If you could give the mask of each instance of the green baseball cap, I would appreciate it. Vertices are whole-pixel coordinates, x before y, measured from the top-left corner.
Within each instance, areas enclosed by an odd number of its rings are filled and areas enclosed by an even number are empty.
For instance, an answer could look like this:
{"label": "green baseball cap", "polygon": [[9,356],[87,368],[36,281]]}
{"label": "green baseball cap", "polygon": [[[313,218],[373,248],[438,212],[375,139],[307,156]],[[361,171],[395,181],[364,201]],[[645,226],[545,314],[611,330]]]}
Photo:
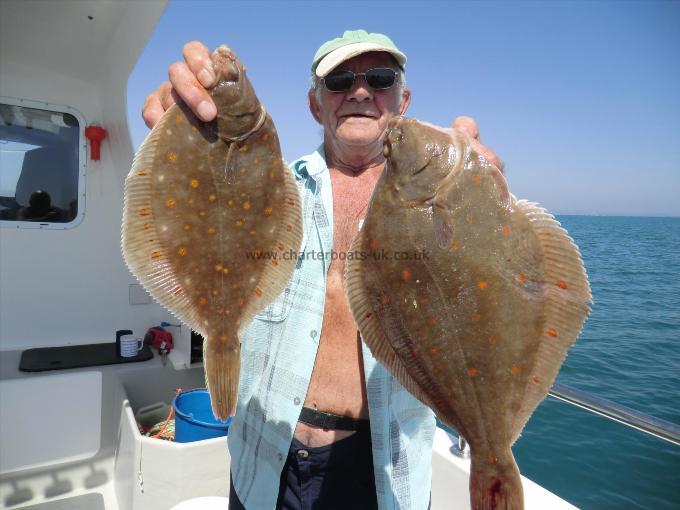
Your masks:
{"label": "green baseball cap", "polygon": [[390,53],[396,60],[399,66],[404,70],[407,59],[406,55],[399,50],[390,38],[383,34],[377,33],[371,33],[361,30],[345,31],[341,37],[323,43],[314,56],[311,69],[320,78],[324,77],[339,64],[358,55],[368,52],[381,51]]}

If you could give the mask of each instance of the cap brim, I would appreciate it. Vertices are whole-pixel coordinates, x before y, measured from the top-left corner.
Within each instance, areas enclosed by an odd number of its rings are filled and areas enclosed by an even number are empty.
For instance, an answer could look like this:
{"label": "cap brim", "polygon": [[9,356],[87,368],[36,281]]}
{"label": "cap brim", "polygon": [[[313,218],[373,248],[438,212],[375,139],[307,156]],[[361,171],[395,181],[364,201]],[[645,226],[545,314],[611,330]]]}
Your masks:
{"label": "cap brim", "polygon": [[375,43],[356,43],[344,46],[333,51],[322,58],[316,68],[315,73],[319,78],[323,78],[333,69],[343,62],[349,59],[368,52],[380,51],[390,53],[396,59],[399,66],[403,68],[406,61],[406,56],[402,53],[394,49]]}

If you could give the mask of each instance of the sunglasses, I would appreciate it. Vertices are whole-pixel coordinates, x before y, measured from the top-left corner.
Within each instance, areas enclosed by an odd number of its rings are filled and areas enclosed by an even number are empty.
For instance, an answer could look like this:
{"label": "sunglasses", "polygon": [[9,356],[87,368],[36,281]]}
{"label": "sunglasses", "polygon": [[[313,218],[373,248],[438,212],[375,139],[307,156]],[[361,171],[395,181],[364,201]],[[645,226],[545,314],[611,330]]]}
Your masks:
{"label": "sunglasses", "polygon": [[393,86],[396,80],[397,74],[393,69],[387,68],[376,68],[367,70],[365,73],[355,73],[349,70],[343,70],[333,71],[322,79],[326,88],[330,91],[335,92],[344,92],[351,89],[357,77],[363,76],[369,86],[375,90],[383,90],[388,89]]}

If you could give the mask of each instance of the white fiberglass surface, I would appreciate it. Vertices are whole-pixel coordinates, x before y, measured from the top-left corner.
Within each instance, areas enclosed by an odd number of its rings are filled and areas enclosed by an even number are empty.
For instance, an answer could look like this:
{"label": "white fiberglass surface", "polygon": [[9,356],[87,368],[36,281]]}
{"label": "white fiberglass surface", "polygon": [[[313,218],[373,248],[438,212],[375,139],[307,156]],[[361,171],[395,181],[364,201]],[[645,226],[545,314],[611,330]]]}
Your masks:
{"label": "white fiberglass surface", "polygon": [[4,381],[0,381],[0,401],[3,409],[0,415],[0,473],[6,473],[23,469],[70,461],[86,459],[96,454],[100,447],[101,420],[102,377],[100,372],[93,371],[68,374],[56,374]]}

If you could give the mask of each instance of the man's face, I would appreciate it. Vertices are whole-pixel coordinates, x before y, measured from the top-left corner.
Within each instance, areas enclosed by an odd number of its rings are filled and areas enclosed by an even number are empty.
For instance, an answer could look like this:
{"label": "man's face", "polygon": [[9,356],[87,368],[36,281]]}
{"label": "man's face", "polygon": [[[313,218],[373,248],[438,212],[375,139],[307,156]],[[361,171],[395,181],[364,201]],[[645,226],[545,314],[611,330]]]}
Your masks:
{"label": "man's face", "polygon": [[[325,140],[341,145],[362,147],[373,144],[381,144],[389,119],[394,116],[404,114],[410,102],[410,90],[399,87],[397,82],[391,88],[384,90],[375,90],[366,83],[365,76],[356,78],[351,88],[344,92],[330,92],[321,82],[318,94],[310,91],[309,98],[311,111],[318,122],[323,125]],[[333,70],[350,70],[356,73],[363,73],[370,69],[384,67],[400,70],[390,54],[383,52],[372,52],[359,55],[340,64]]]}

